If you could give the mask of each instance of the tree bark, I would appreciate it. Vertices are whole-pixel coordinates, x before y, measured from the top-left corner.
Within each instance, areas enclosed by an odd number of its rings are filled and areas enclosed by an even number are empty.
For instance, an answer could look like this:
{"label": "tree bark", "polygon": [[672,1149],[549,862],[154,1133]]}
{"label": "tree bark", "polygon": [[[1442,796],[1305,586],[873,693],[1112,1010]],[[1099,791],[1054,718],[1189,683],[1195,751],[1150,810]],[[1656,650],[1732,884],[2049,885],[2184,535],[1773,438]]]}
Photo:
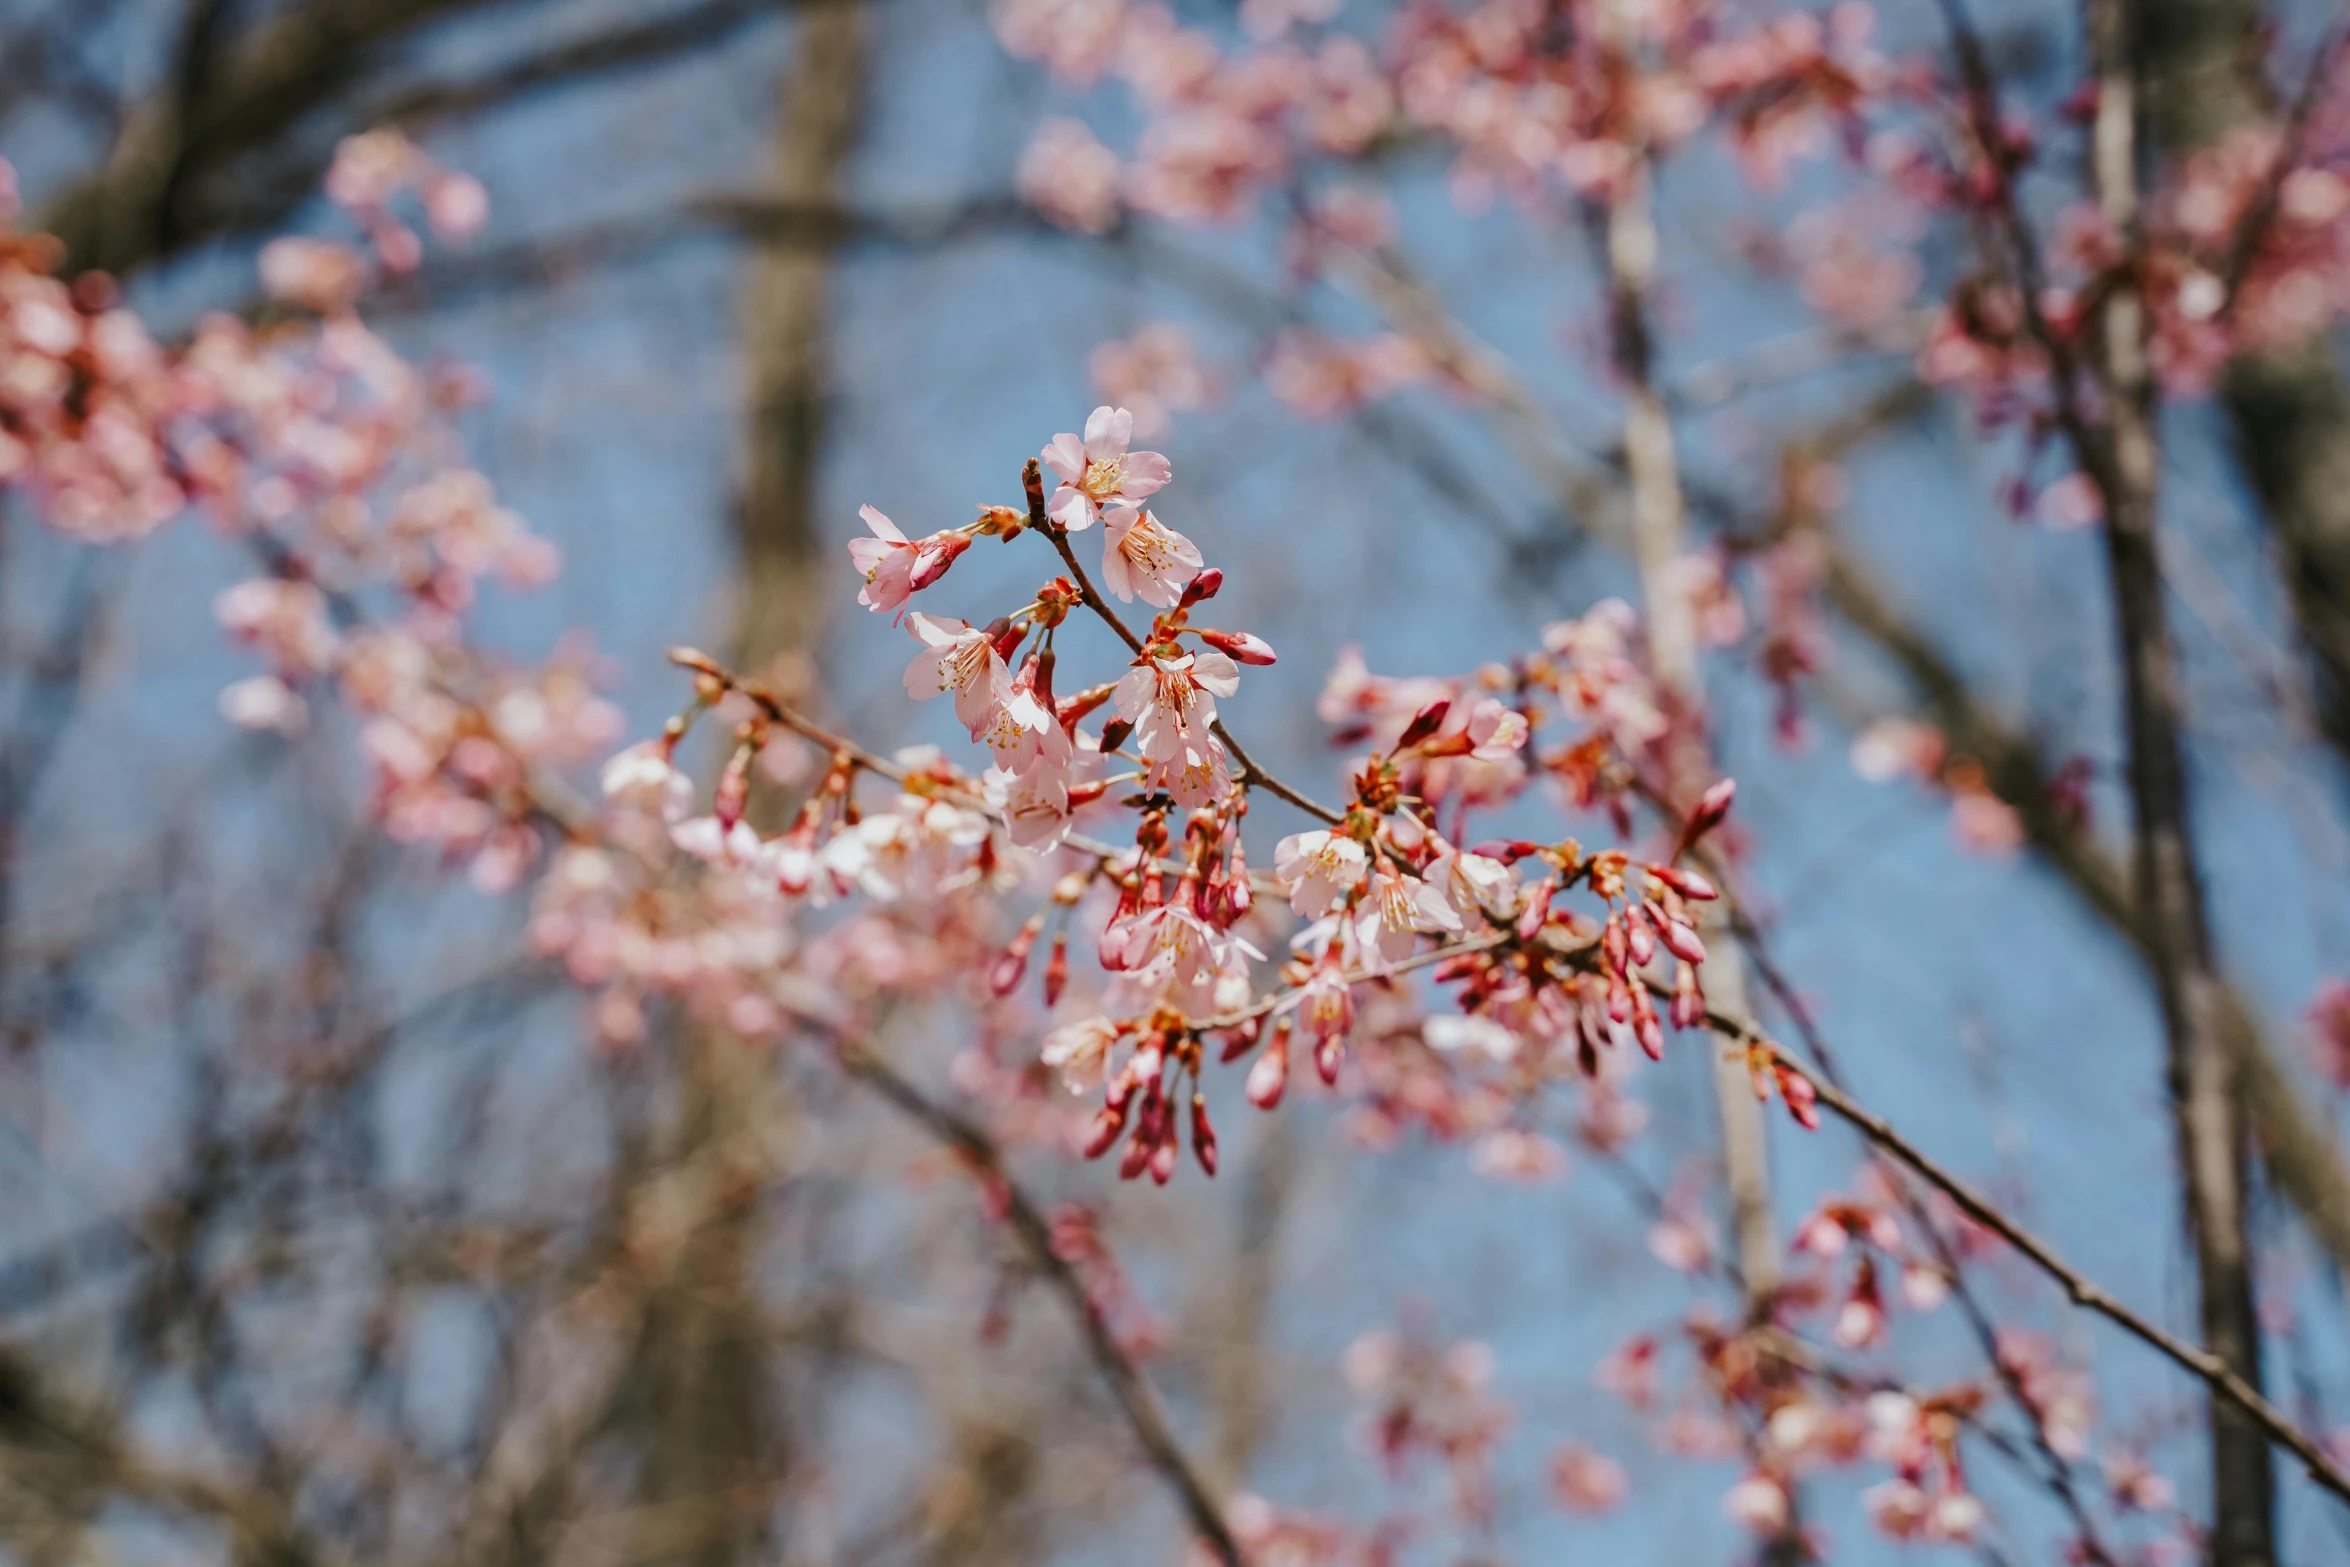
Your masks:
{"label": "tree bark", "polygon": [[[778,1372],[757,1333],[758,1203],[719,1204],[650,1302],[638,1355],[646,1461],[641,1491],[653,1519],[636,1559],[701,1567],[734,1567],[758,1558],[787,1449],[771,1415]],[[822,634],[816,499],[829,393],[828,331],[834,254],[828,246],[759,247],[749,258],[741,323],[746,388],[746,467],[733,521],[739,571],[730,638],[734,667],[763,673],[781,694],[802,695],[812,686],[812,654]],[[805,9],[792,63],[779,89],[767,192],[778,204],[833,205],[859,128],[866,68],[865,19],[856,0],[837,0]],[[690,1059],[677,1140],[677,1157],[732,1164],[737,1154],[760,1155],[759,1127],[776,1118],[773,1055],[714,1028],[696,1027],[682,1044]],[[679,1516],[696,1526],[676,1531]]]}
{"label": "tree bark", "polygon": [[[2325,740],[2350,758],[2350,399],[2330,341],[2321,338],[2297,347],[2241,353],[2225,369],[2219,388],[2241,469],[2274,541],[2314,689]],[[2213,145],[2232,131],[2275,117],[2261,70],[2261,9],[2256,0],[2168,0],[2144,10],[2141,32],[2149,128],[2169,155],[2180,159]]]}
{"label": "tree bark", "polygon": [[[2246,1151],[2223,1033],[2223,986],[2215,967],[2189,810],[2176,666],[2160,566],[2156,511],[2160,455],[2144,303],[2126,267],[2111,279],[2100,313],[2097,369],[2108,420],[2102,431],[2072,420],[2077,455],[2103,495],[2110,585],[2124,675],[2137,901],[2156,957],[2155,975],[2168,1037],[2168,1063],[2205,1346],[2257,1389],[2261,1359],[2246,1218]],[[2091,144],[2095,186],[2104,218],[2134,248],[2138,233],[2138,62],[2131,0],[2094,0],[2088,15],[2100,86]],[[2266,1567],[2273,1562],[2274,1481],[2266,1437],[2239,1409],[2214,1397],[2209,1410],[2213,1507],[2212,1559],[2220,1567]]]}

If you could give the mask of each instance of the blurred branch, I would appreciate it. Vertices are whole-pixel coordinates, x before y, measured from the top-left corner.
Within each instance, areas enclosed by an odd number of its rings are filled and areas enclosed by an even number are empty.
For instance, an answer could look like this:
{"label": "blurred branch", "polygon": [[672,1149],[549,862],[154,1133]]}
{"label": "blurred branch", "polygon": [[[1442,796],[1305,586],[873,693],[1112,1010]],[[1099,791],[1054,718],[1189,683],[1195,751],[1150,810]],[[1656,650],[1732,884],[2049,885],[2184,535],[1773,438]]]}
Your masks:
{"label": "blurred branch", "polygon": [[1011,1175],[993,1139],[977,1125],[931,1099],[864,1046],[842,1037],[835,1045],[843,1070],[866,1085],[971,1164],[1035,1269],[1063,1300],[1076,1320],[1095,1363],[1148,1462],[1173,1491],[1193,1529],[1225,1567],[1244,1567],[1238,1543],[1200,1474],[1175,1437],[1147,1379],[1119,1343],[1084,1281],[1053,1245],[1050,1226],[1039,1207]]}
{"label": "blurred branch", "polygon": [[372,60],[376,51],[429,22],[483,0],[312,0],[222,43],[193,95],[183,100],[173,86],[131,110],[103,168],[53,194],[35,214],[31,226],[55,235],[65,246],[68,272],[95,268],[124,275],[159,258],[177,238],[165,207],[176,185],[290,129],[303,115],[330,99]]}

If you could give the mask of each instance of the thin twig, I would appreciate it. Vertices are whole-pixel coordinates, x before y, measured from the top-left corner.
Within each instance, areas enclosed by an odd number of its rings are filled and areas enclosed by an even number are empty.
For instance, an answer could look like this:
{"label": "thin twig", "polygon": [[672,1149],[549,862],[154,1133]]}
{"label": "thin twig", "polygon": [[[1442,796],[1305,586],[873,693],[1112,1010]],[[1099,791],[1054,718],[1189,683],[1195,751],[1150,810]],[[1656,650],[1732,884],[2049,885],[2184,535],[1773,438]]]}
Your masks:
{"label": "thin twig", "polygon": [[1039,1273],[1063,1299],[1077,1320],[1095,1363],[1147,1459],[1172,1490],[1196,1532],[1225,1567],[1243,1567],[1239,1543],[1201,1475],[1174,1434],[1150,1382],[1116,1338],[1085,1281],[1053,1245],[1050,1225],[1035,1202],[1013,1178],[995,1141],[975,1123],[928,1097],[877,1055],[850,1040],[839,1039],[836,1052],[843,1069],[968,1160],[992,1186],[1007,1221]]}

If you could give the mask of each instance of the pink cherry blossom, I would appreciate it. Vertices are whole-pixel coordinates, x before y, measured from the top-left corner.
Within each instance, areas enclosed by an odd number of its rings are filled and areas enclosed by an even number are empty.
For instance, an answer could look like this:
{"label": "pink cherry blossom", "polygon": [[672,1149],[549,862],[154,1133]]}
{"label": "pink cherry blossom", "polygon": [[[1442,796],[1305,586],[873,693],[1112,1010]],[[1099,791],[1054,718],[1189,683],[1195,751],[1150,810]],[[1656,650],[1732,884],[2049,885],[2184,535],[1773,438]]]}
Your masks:
{"label": "pink cherry blossom", "polygon": [[1051,710],[1028,688],[1015,684],[995,703],[982,728],[974,736],[993,750],[996,766],[1015,776],[1030,776],[1041,772],[1065,780],[1074,756],[1074,746]]}
{"label": "pink cherry blossom", "polygon": [[1221,753],[1208,730],[1216,717],[1215,698],[1232,696],[1238,689],[1238,665],[1223,653],[1206,649],[1186,654],[1154,650],[1128,670],[1117,684],[1114,696],[1119,716],[1134,726],[1133,741],[1140,755],[1150,762],[1200,764],[1211,749]]}
{"label": "pink cherry blossom", "polygon": [[1010,673],[987,634],[961,621],[943,619],[916,612],[905,617],[910,632],[925,646],[907,668],[904,682],[908,695],[921,699],[952,691],[957,717],[976,739],[990,726],[1010,684]]}
{"label": "pink cherry blossom", "polygon": [[1119,216],[1120,161],[1115,153],[1101,143],[1081,121],[1054,117],[1041,123],[1018,163],[1017,184],[1021,196],[1053,223],[1088,234],[1106,234]]}
{"label": "pink cherry blossom", "polygon": [[1187,537],[1161,524],[1150,510],[1119,508],[1106,512],[1103,564],[1104,585],[1122,601],[1131,601],[1139,594],[1144,602],[1161,608],[1175,608],[1186,585],[1201,572],[1204,562],[1199,550]]}
{"label": "pink cherry blossom", "polygon": [[1128,409],[1098,406],[1087,419],[1083,437],[1064,432],[1043,449],[1041,458],[1062,480],[1052,497],[1047,513],[1064,528],[1074,532],[1090,527],[1105,508],[1133,508],[1168,484],[1172,468],[1165,456],[1153,451],[1130,451],[1134,419]]}
{"label": "pink cherry blossom", "polygon": [[1458,933],[1462,919],[1440,891],[1419,879],[1382,866],[1375,871],[1356,926],[1356,941],[1380,963],[1392,964],[1412,955],[1420,935]]}
{"label": "pink cherry blossom", "polygon": [[847,549],[864,582],[857,599],[875,613],[897,609],[910,597],[919,551],[886,514],[871,505],[860,506],[859,515],[874,536],[850,540]]}
{"label": "pink cherry blossom", "polygon": [[1275,847],[1275,874],[1288,893],[1292,910],[1304,918],[1319,918],[1341,905],[1363,881],[1369,864],[1368,853],[1361,842],[1349,835],[1319,829],[1286,836]]}

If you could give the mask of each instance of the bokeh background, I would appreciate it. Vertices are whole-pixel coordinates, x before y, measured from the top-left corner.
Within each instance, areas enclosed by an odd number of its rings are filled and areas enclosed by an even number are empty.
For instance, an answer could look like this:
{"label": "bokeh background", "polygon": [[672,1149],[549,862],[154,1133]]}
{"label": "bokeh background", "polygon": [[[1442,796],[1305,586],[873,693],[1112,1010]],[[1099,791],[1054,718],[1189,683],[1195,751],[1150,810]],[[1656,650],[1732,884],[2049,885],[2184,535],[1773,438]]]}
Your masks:
{"label": "bokeh background", "polygon": [[[11,507],[0,542],[0,910],[0,1553],[13,1560],[254,1561],[288,1541],[108,1465],[281,1497],[303,1523],[300,1559],[830,1563],[1171,1562],[1183,1541],[1051,1303],[1017,1289],[1007,1334],[982,1333],[1001,1286],[995,1241],[934,1152],[816,1060],[774,1059],[745,1093],[759,1107],[749,1188],[702,1210],[713,1100],[686,1056],[621,1059],[582,1042],[575,1000],[524,944],[527,894],[487,895],[372,831],[348,725],[245,735],[214,704],[250,661],[220,638],[211,603],[250,563],[198,523],[121,551],[67,543]],[[489,224],[371,302],[367,316],[411,357],[475,366],[489,397],[462,421],[469,456],[565,558],[551,586],[487,603],[484,635],[525,655],[584,629],[632,735],[650,734],[684,695],[663,647],[690,641],[781,669],[877,749],[953,738],[944,709],[904,700],[902,633],[857,609],[842,547],[866,502],[923,531],[1018,496],[1019,464],[1104,397],[1095,349],[1163,323],[1181,331],[1205,384],[1151,436],[1177,473],[1161,511],[1228,571],[1223,614],[1281,650],[1228,714],[1260,757],[1327,797],[1340,772],[1313,698],[1350,643],[1382,673],[1464,672],[1637,585],[1624,549],[1595,258],[1578,215],[1463,200],[1442,150],[1403,142],[1366,155],[1420,284],[1517,377],[1514,411],[1420,382],[1312,418],[1282,370],[1283,333],[1377,329],[1362,294],[1294,269],[1274,203],[1211,226],[1129,216],[1100,236],[1055,228],[1020,197],[1022,149],[1049,115],[1130,135],[1131,110],[1006,53],[977,0],[681,0],[12,0],[0,9],[0,139],[34,223],[57,221],[168,335],[209,309],[254,310],[261,241],[343,223],[314,191],[340,137],[390,123],[489,190]],[[1856,771],[1855,736],[1907,716],[2085,779],[2085,842],[2120,841],[2116,676],[2097,533],[2004,498],[2024,450],[1918,382],[1915,315],[1826,338],[1791,269],[1755,260],[1855,193],[1831,161],[1765,193],[1702,150],[1664,179],[1663,356],[1702,534],[1777,515],[1802,467],[1861,586],[1832,592],[1792,741],[1751,633],[1710,656],[1709,693],[1775,949],[1867,1100],[2016,1206],[2094,1276],[2175,1326],[2193,1321],[2152,992],[2138,954],[2054,836],[2011,814],[1970,822],[1944,786]],[[1223,1177],[1119,1189],[1104,1168],[1038,1160],[1038,1189],[1097,1206],[1165,1340],[1151,1371],[1219,1486],[1346,1519],[1416,1512],[1402,1560],[1732,1561],[1750,1548],[1719,1504],[1739,1462],[1672,1455],[1593,1371],[1629,1335],[1668,1328],[1706,1288],[1651,1255],[1657,1193],[1711,1207],[1712,1089],[1699,1053],[1679,1050],[1635,1080],[1652,1122],[1632,1148],[1531,1186],[1482,1178],[1458,1144],[1363,1145],[1343,1092],[1228,1116]],[[2346,953],[2342,763],[2297,657],[2272,534],[2217,400],[2174,410],[2166,512],[2213,906],[2228,966],[2322,1139],[2337,1130],[2338,1090],[2306,1065],[2304,1008]],[[1399,1323],[1435,1342],[1482,1341],[1512,1411],[1489,1534],[1449,1534],[1439,1474],[1383,1475],[1341,1365],[1348,1344]],[[2336,1259],[2292,1206],[2263,1187],[2262,1284],[2280,1398],[2321,1428],[2350,1421]],[[1992,1258],[1987,1298],[2093,1372],[2101,1416],[2195,1490],[2195,1392]],[[2017,3],[1980,13],[2011,92],[2044,107],[2070,91],[2080,52],[2070,11]],[[167,201],[143,223],[89,223],[179,81],[191,84]],[[1783,1230],[1855,1175],[1852,1140],[1773,1124]],[[1986,1560],[2051,1561],[2057,1515],[1991,1458],[1974,1480],[2002,1509]],[[1629,1500],[1595,1519],[1556,1506],[1544,1465],[1570,1439],[1625,1465]],[[1913,1381],[1976,1375],[1980,1348],[1946,1313],[1897,1330]],[[945,588],[958,614],[1026,596],[1036,557],[978,549]],[[615,1246],[648,1249],[664,1279],[641,1310],[609,1313],[586,1286]],[[1896,1559],[1833,1480],[1808,1503],[1841,1561]],[[2286,1504],[2288,1560],[2342,1559],[2350,1536],[2297,1488]],[[946,1073],[954,1020],[929,1012],[892,1031],[897,1058]],[[1940,46],[1932,8],[1895,0],[1877,18],[1889,54]],[[272,29],[310,53],[262,93],[235,74]],[[1960,244],[1920,237],[1921,300],[1968,264]],[[1177,0],[1184,23],[1234,35],[1223,0]],[[645,1190],[670,1190],[689,1221],[643,1220]],[[2222,27],[2236,0],[2180,0]],[[2324,20],[2285,14],[2288,47]]]}

